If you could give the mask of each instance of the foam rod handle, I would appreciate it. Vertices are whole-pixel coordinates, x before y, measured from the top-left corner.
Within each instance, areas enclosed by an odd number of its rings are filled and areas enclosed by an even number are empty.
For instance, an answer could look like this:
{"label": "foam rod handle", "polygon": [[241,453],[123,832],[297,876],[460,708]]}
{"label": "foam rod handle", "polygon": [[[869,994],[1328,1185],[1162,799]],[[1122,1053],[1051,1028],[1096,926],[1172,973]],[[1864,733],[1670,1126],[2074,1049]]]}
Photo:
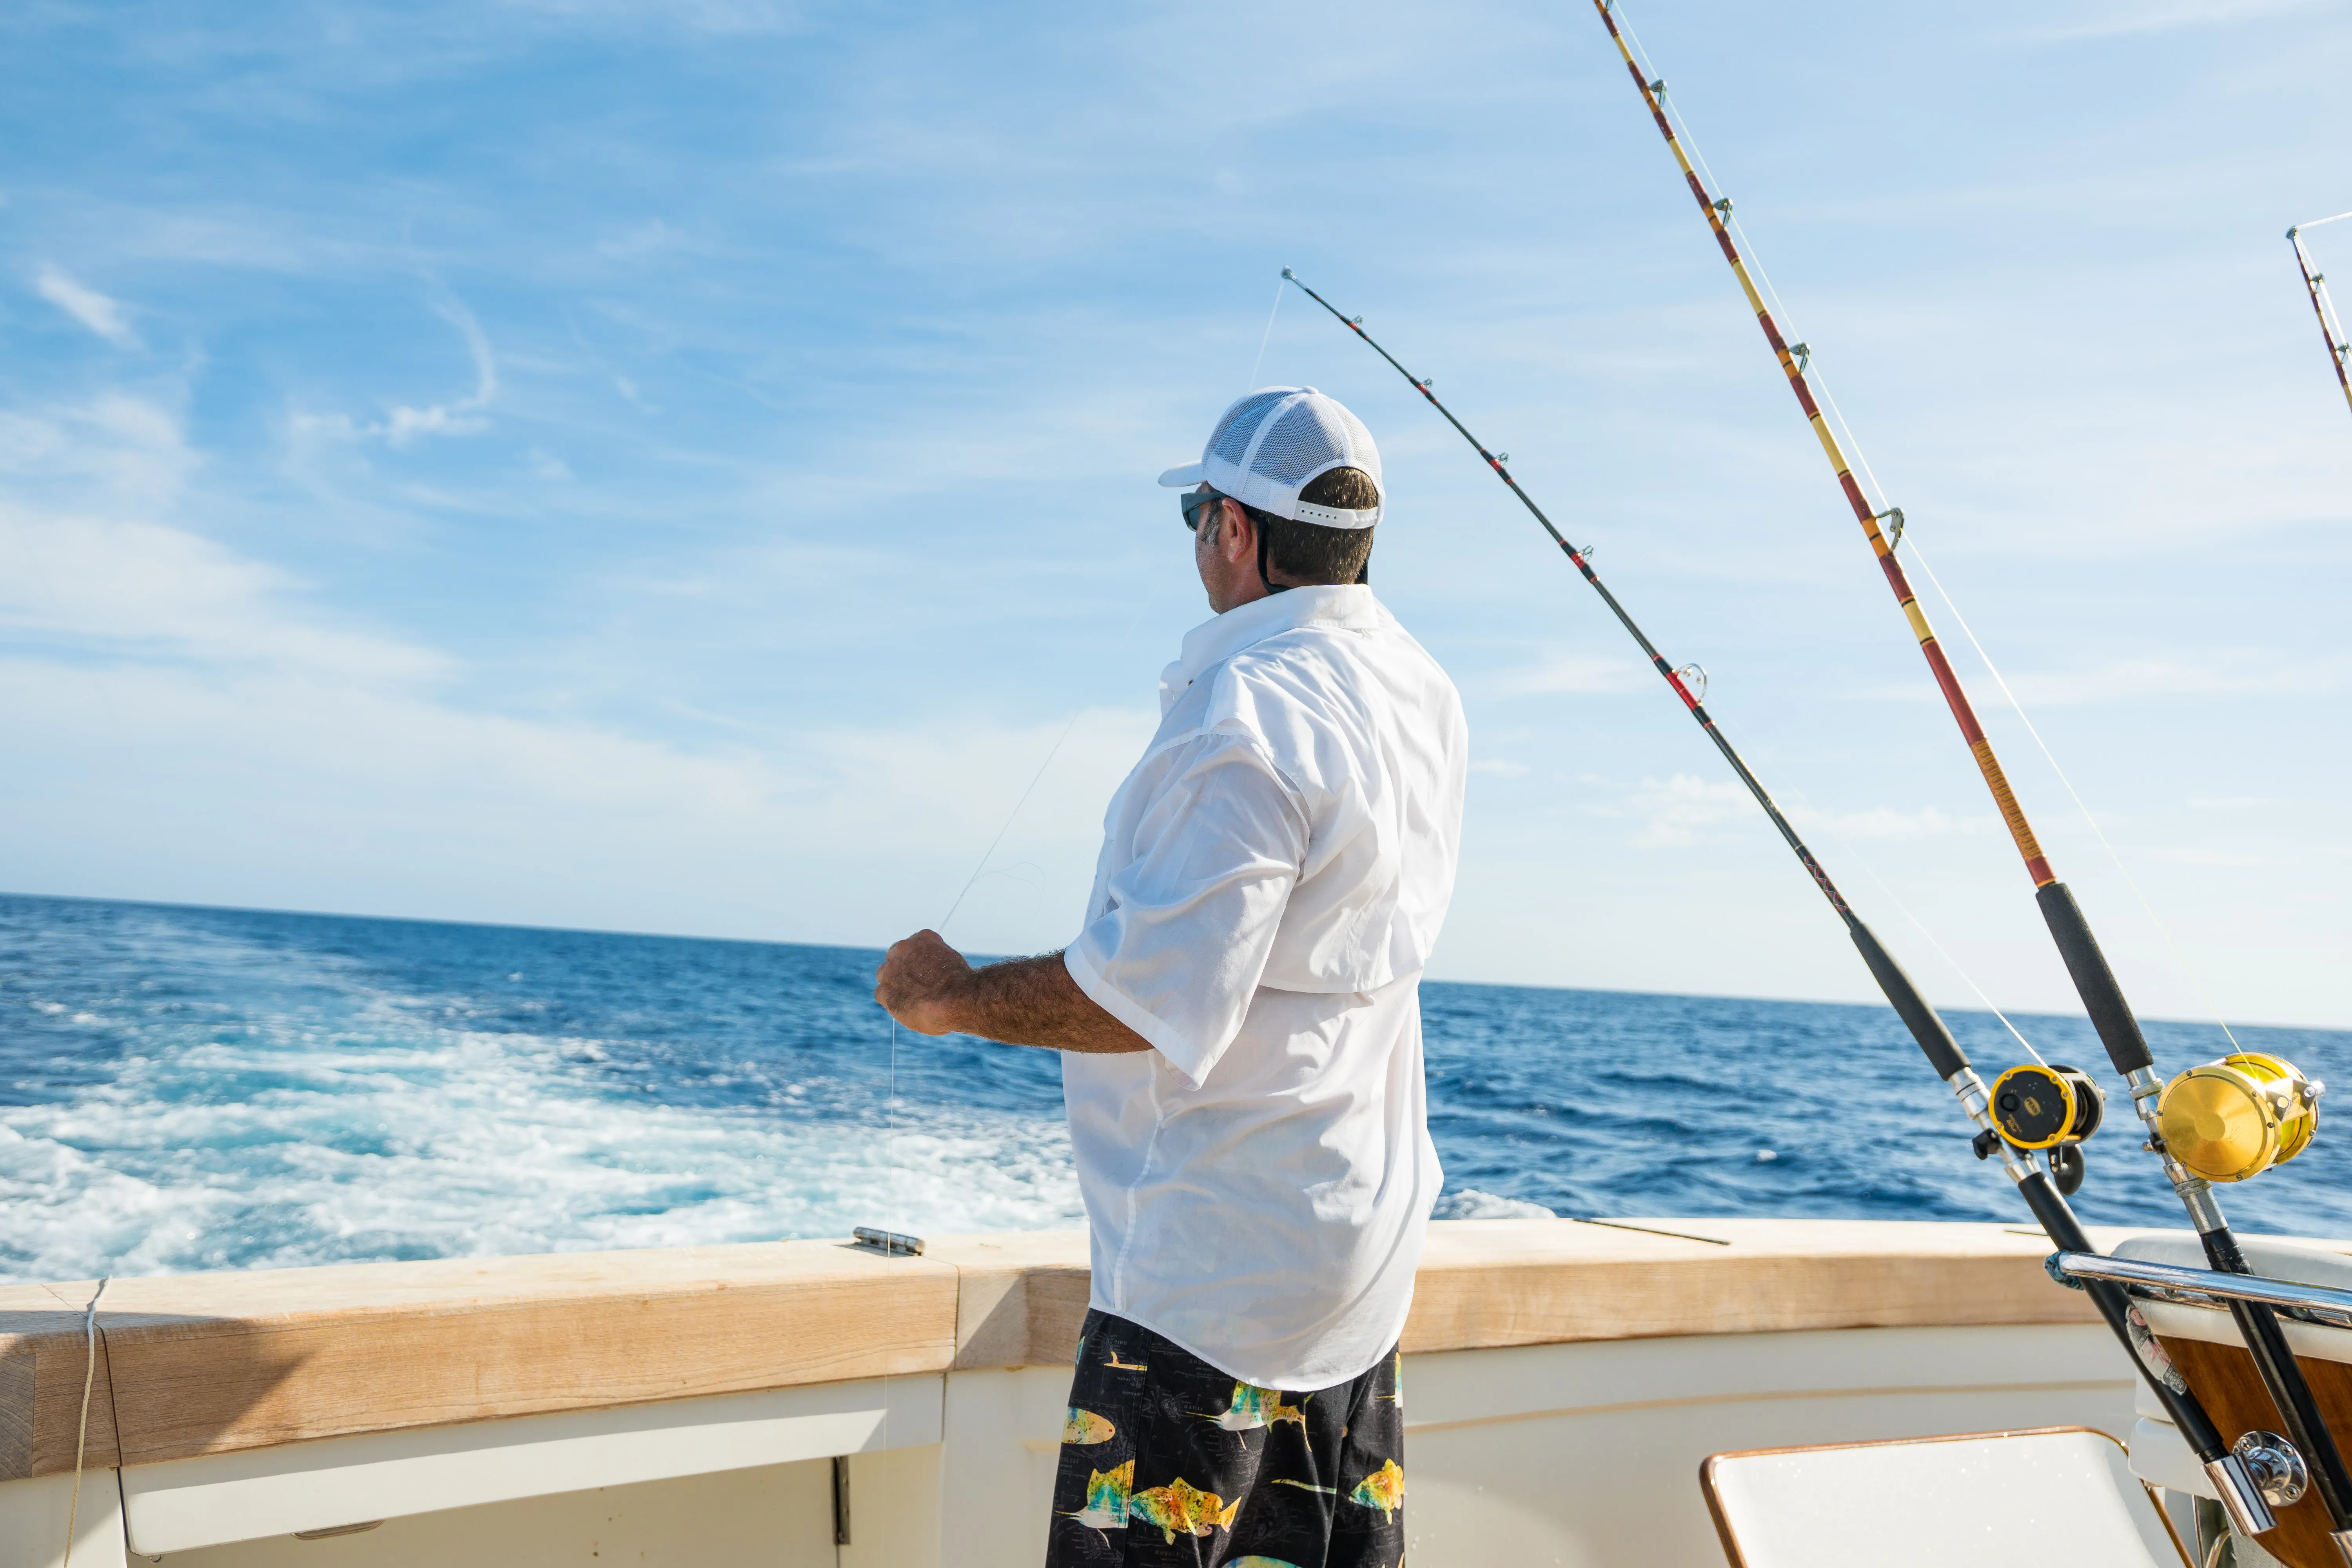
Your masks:
{"label": "foam rod handle", "polygon": [[1947,1079],[1969,1065],[1967,1057],[1936,1011],[1919,993],[1915,984],[1866,925],[1857,920],[1851,924],[1851,936],[1878,984],[1940,1078]]}
{"label": "foam rod handle", "polygon": [[[2137,1342],[2130,1320],[2131,1303],[2122,1289],[2110,1282],[2084,1281],[2085,1291],[2200,1464],[2219,1459],[2228,1453],[2227,1444],[2185,1382],[2179,1387],[2151,1366]],[[2043,1173],[2037,1171],[2019,1184],[2021,1194],[2047,1235],[2063,1252],[2096,1253],[2096,1249],[2074,1214]]]}
{"label": "foam rod handle", "polygon": [[2038,889],[2036,899],[2089,1017],[2116,1068],[2126,1074],[2151,1066],[2151,1058],[2140,1028],[2100,948],[2070,890],[2061,882],[2052,882]]}

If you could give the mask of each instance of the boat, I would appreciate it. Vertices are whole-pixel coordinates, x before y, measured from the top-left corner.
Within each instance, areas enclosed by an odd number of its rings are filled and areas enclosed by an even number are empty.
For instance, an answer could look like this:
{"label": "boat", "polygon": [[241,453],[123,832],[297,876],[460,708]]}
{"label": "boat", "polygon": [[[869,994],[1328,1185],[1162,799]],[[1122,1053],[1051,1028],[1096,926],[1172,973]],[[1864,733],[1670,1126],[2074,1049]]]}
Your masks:
{"label": "boat", "polygon": [[[836,1564],[836,1568],[1032,1565],[1042,1560],[1069,1374],[1089,1284],[1083,1231],[926,1237],[919,1254],[835,1240],[257,1270],[118,1280],[59,1282],[0,1289],[0,1562],[47,1568],[247,1568],[562,1563]],[[1960,1434],[2083,1427],[2128,1447],[2132,1470],[2162,1499],[2210,1492],[2087,1297],[2053,1279],[2050,1242],[2032,1226],[1982,1223],[1642,1217],[1434,1221],[1402,1342],[1411,1560],[1420,1564],[1558,1563],[1584,1568],[1714,1568],[1727,1551],[1699,1473],[1712,1456]],[[2146,1310],[2174,1359],[2192,1365],[2217,1418],[2258,1426],[2263,1395],[2221,1312],[2177,1289]],[[2352,1316],[2341,1326],[2297,1322],[2294,1345],[2333,1414],[2352,1405]],[[2352,1244],[2249,1242],[2264,1271],[2352,1286]],[[2101,1229],[2098,1251],[2188,1277],[2193,1237]],[[2138,1513],[2151,1563],[2179,1561],[2159,1510]]]}

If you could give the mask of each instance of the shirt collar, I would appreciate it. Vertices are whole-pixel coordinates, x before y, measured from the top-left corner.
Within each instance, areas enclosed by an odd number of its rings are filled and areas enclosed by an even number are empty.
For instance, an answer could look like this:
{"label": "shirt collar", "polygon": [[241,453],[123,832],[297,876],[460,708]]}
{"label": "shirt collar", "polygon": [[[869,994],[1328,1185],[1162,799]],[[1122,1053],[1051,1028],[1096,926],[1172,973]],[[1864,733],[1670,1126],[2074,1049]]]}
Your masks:
{"label": "shirt collar", "polygon": [[1178,667],[1181,683],[1187,684],[1215,665],[1256,644],[1285,632],[1314,625],[1359,629],[1378,625],[1381,611],[1369,586],[1360,584],[1317,584],[1291,588],[1240,605],[1192,629],[1183,638]]}

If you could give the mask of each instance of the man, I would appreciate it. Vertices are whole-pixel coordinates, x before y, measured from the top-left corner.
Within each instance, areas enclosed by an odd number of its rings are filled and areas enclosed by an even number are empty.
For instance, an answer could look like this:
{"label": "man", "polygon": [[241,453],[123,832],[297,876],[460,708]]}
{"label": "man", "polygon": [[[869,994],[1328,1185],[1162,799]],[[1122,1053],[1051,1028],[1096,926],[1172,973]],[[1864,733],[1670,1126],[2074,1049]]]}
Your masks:
{"label": "man", "polygon": [[1366,565],[1381,509],[1379,456],[1368,430],[1341,405],[1311,388],[1268,388],[1243,397],[1221,416],[1200,459],[1160,477],[1177,487],[1213,619],[1190,632],[1161,680],[1160,731],[1112,802],[1084,930],[1065,952],[974,970],[931,931],[891,948],[876,995],[908,1027],[1061,1049],[1072,1143],[1091,1233],[1092,1285],[1054,1501],[1048,1564],[1274,1563],[1306,1568],[1393,1568],[1402,1556],[1402,1400],[1395,1352],[1440,1172],[1426,1131],[1418,984],[1454,888],[1466,756],[1460,700],[1444,672],[1371,595]]}

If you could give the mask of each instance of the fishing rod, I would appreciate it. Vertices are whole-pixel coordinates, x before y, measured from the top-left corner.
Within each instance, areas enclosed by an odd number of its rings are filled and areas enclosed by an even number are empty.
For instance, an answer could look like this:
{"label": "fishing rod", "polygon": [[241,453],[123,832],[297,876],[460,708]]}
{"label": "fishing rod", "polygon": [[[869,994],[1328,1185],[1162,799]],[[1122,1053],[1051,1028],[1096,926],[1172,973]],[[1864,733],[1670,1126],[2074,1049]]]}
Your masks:
{"label": "fishing rod", "polygon": [[[2242,1052],[2182,1075],[2168,1085],[2158,1076],[2139,1026],[2072,891],[2055,875],[1896,557],[1904,521],[1899,508],[1874,513],[1815,399],[1808,379],[1811,347],[1787,343],[1732,237],[1730,199],[1711,195],[1664,110],[1665,81],[1644,74],[1613,14],[1616,0],[1592,0],[1598,14],[1712,231],[1822,447],[1933,673],[2034,884],[2036,902],[2107,1055],[2130,1089],[2134,1106],[2215,1270],[2246,1275],[2252,1271],[2211,1192],[2210,1182],[2245,1179],[2302,1152],[2315,1123],[2317,1087],[2276,1057]],[[2312,1478],[2329,1521],[2331,1540],[2342,1563],[2352,1568],[2352,1480],[2272,1308],[2233,1300],[2229,1308],[2291,1439],[2311,1460]],[[2232,1139],[2215,1140],[2200,1131],[2200,1117],[2251,1111],[2252,1158]]]}
{"label": "fishing rod", "polygon": [[[1360,317],[1348,317],[1286,268],[1281,275],[1350,331],[1408,382],[1465,440],[1556,543],[1643,651],[1761,808],[1843,922],[1882,993],[1979,1132],[1971,1146],[1979,1160],[1998,1152],[2006,1173],[2047,1235],[2063,1252],[2092,1249],[2089,1238],[2066,1200],[2083,1178],[2079,1143],[2096,1130],[2101,1095],[2087,1075],[2058,1066],[2011,1069],[1989,1091],[1948,1026],[1870,928],[1856,915],[1771,795],[1705,709],[1705,672],[1696,665],[1672,666],[1596,572],[1588,548],[1575,547],[1510,473],[1507,454],[1490,450],[1433,392],[1433,380],[1415,376],[1364,330]],[[2147,1324],[2122,1289],[2105,1281],[2083,1281],[2094,1302],[2205,1469],[2233,1523],[2246,1535],[2264,1534],[2275,1522],[2242,1456],[2230,1448],[2186,1384],[2150,1364],[2138,1346]],[[2053,1123],[2034,1112],[2001,1114],[1995,1097],[2010,1085],[2021,1086],[2015,1098],[2032,1105],[2038,1074],[2051,1100],[2067,1111]],[[2032,1156],[2046,1150],[2047,1170]]]}
{"label": "fishing rod", "polygon": [[2347,358],[2352,358],[2352,340],[2347,340],[2326,289],[2325,274],[2313,272],[2310,258],[2300,236],[2304,230],[2352,216],[2351,212],[2291,227],[2285,234],[2294,248],[2307,291],[2323,332],[2334,372],[2348,405],[2352,405],[2352,375],[2347,375]]}

